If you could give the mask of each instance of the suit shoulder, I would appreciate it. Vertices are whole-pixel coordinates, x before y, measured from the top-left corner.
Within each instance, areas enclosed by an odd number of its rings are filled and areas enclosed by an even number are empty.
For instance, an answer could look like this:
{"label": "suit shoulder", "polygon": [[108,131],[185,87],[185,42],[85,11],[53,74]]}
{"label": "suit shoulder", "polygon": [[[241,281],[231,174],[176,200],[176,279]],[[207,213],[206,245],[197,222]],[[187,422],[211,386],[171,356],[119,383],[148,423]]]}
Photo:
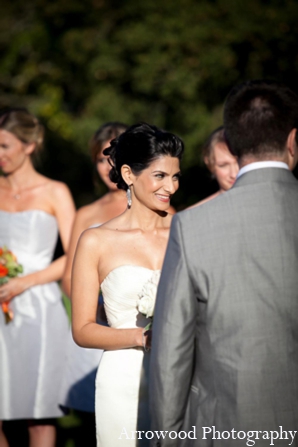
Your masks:
{"label": "suit shoulder", "polygon": [[223,200],[226,195],[227,197],[227,193],[225,193],[215,197],[210,200],[201,203],[196,206],[191,207],[177,213],[177,214],[181,219],[181,221],[187,220],[191,220],[197,217],[198,216],[202,216],[204,215],[211,210],[216,209],[222,206],[224,206],[224,202]]}

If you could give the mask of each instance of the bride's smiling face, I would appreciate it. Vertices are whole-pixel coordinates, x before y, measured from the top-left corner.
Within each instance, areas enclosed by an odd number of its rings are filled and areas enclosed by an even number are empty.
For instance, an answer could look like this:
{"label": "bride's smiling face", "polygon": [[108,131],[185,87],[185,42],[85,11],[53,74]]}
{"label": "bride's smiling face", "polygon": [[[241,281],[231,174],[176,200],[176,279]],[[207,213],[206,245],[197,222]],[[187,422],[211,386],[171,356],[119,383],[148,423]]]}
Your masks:
{"label": "bride's smiling face", "polygon": [[148,168],[144,169],[140,174],[131,176],[132,189],[132,201],[137,200],[145,205],[149,208],[155,210],[164,211],[169,208],[171,196],[176,192],[179,186],[180,168],[179,158],[168,156],[163,156],[152,161]]}

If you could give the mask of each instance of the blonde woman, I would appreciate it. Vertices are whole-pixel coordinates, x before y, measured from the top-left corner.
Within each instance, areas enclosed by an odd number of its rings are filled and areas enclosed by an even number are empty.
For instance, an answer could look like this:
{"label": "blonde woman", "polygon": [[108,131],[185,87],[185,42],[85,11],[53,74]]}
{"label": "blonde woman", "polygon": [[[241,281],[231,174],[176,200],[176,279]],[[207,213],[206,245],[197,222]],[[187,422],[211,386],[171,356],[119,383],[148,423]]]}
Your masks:
{"label": "blonde woman", "polygon": [[199,202],[191,207],[199,205],[215,198],[232,187],[236,180],[239,169],[237,159],[230,151],[225,140],[223,125],[212,132],[203,146],[202,150],[204,162],[211,173],[216,180],[219,186],[219,190],[214,194]]}
{"label": "blonde woman", "polygon": [[[66,255],[52,262],[53,253],[59,231],[65,253],[68,247],[75,209],[71,195],[66,185],[48,178],[38,173],[34,167],[32,159],[41,149],[43,141],[43,128],[39,121],[25,109],[9,109],[0,114],[0,166],[2,173],[0,177],[0,246],[5,245],[16,255],[24,270],[22,275],[12,279],[0,287],[0,303],[8,301],[14,315],[13,321],[5,325],[4,317],[0,314],[0,420],[27,419],[28,423],[30,447],[54,447],[56,436],[54,418],[63,416],[58,406],[59,398],[58,391],[62,375],[66,347],[64,342],[67,336],[68,326],[67,316],[61,298],[61,293],[56,281],[61,279],[65,267]],[[0,447],[8,447],[8,442],[0,424]]]}

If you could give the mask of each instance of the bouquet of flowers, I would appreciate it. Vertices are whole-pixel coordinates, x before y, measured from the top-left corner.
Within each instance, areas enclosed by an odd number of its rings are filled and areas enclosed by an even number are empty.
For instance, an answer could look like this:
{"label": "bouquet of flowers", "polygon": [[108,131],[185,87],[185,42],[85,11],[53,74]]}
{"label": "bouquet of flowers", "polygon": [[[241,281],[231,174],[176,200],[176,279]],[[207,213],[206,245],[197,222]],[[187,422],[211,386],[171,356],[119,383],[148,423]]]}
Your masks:
{"label": "bouquet of flowers", "polygon": [[139,296],[138,307],[139,312],[143,314],[147,318],[151,319],[150,323],[145,327],[145,332],[151,328],[153,319],[155,305],[157,290],[158,285],[160,277],[160,270],[154,272],[150,279],[144,285],[141,292],[137,295]]}
{"label": "bouquet of flowers", "polygon": [[[0,286],[8,282],[10,278],[16,277],[18,274],[23,272],[23,268],[22,265],[18,264],[16,256],[9,250],[8,250],[6,246],[0,247]],[[13,320],[13,313],[9,306],[9,302],[5,302],[1,304],[2,310],[4,314],[6,324]]]}

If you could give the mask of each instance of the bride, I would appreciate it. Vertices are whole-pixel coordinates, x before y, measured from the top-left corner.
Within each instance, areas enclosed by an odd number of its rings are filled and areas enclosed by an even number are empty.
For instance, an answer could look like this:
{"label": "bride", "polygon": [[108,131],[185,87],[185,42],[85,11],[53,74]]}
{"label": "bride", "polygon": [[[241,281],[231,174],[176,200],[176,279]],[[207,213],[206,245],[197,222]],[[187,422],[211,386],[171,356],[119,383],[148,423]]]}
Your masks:
{"label": "bride", "polygon": [[[146,366],[149,356],[144,354],[150,347],[150,331],[144,332],[149,320],[138,311],[138,303],[144,286],[151,281],[156,283],[164,258],[172,215],[167,213],[171,197],[179,187],[180,163],[183,151],[183,142],[175,135],[144,123],[135,125],[111,142],[111,146],[104,151],[105,155],[109,155],[112,167],[110,176],[119,188],[127,191],[128,206],[125,212],[100,227],[87,230],[81,236],[75,257],[73,271],[72,296],[73,310],[72,319],[73,335],[77,344],[85,347],[105,350],[98,371],[96,381],[96,411],[97,441],[99,447],[114,447],[119,444],[129,447],[145,445],[146,436],[139,436],[134,432],[149,429],[148,404],[146,381]],[[110,328],[96,324],[96,316],[98,293],[100,286],[104,297],[105,308]]]}

